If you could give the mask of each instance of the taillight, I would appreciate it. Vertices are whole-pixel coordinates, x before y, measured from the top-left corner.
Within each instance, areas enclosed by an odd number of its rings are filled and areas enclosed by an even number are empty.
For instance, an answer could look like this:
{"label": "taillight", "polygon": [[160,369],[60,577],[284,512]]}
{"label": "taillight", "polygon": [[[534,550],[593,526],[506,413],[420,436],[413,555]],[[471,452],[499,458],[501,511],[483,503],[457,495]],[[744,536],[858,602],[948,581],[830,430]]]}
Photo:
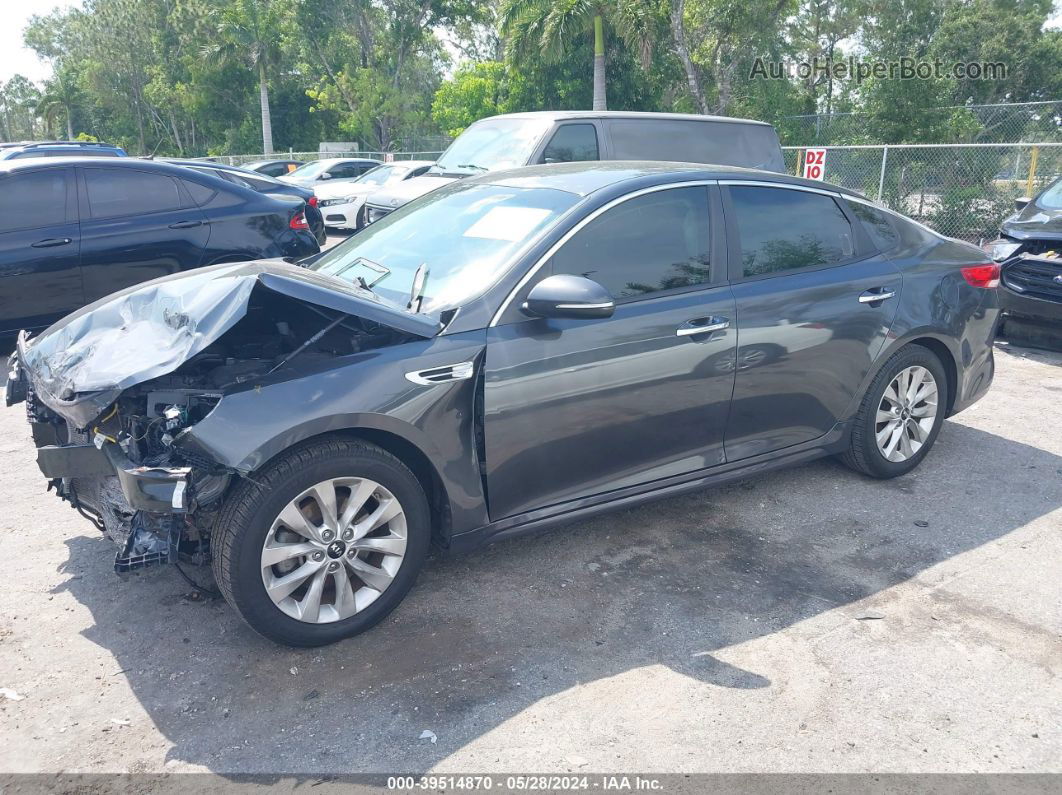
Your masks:
{"label": "taillight", "polygon": [[289,227],[294,230],[305,230],[309,229],[309,226],[302,211],[297,211],[292,217],[289,223]]}
{"label": "taillight", "polygon": [[318,206],[318,198],[315,196],[311,196],[306,202],[309,206],[316,207]]}
{"label": "taillight", "polygon": [[962,267],[961,271],[964,278],[971,286],[979,288],[995,288],[999,286],[1000,280],[1000,263],[988,263]]}

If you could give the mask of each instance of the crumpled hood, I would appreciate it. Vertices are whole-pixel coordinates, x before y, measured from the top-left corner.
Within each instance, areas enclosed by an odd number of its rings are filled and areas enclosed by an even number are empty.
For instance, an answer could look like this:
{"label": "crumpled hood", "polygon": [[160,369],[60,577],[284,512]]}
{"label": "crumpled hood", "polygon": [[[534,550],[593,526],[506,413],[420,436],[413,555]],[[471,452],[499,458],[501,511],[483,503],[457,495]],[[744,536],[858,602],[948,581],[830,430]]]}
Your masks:
{"label": "crumpled hood", "polygon": [[329,309],[379,323],[416,336],[430,338],[440,331],[440,325],[429,317],[406,312],[349,283],[279,260],[265,260],[219,265],[171,275],[125,289],[93,303],[57,322],[27,343],[20,339],[18,359],[32,382],[37,395],[47,406],[83,428],[126,389],[139,383],[170,373],[225,334],[246,314],[252,290],[258,286]]}
{"label": "crumpled hood", "polygon": [[380,207],[384,207],[392,209],[402,206],[412,200],[457,180],[453,177],[433,176],[419,176],[373,192],[367,203]]}
{"label": "crumpled hood", "polygon": [[1037,206],[1034,202],[1030,202],[1023,210],[1004,220],[1001,226],[1001,230],[1004,235],[1020,240],[1033,239],[1062,240],[1062,210],[1048,210]]}

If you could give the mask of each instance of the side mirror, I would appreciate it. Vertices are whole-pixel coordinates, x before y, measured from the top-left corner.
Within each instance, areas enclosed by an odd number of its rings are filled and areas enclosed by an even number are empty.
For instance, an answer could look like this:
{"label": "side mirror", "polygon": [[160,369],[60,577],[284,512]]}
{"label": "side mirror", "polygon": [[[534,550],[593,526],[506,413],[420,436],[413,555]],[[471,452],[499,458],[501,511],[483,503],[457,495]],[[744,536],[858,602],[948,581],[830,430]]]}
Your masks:
{"label": "side mirror", "polygon": [[1015,210],[1020,212],[1030,203],[1031,199],[1030,197],[1026,197],[1021,197],[1015,198],[1014,203]]}
{"label": "side mirror", "polygon": [[323,172],[318,178],[318,179],[323,180],[332,179],[332,175],[327,172]]}
{"label": "side mirror", "polygon": [[615,306],[613,298],[607,289],[595,281],[583,277],[566,274],[558,274],[547,278],[537,284],[530,292],[522,307],[525,312],[541,317],[582,319],[605,318],[612,316]]}

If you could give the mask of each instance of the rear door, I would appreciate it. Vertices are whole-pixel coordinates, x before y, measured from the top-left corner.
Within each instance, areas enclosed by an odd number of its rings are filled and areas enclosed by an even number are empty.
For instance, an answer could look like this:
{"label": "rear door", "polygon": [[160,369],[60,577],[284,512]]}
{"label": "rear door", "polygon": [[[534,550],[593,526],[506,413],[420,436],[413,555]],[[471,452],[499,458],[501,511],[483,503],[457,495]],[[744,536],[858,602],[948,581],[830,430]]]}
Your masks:
{"label": "rear door", "polygon": [[830,192],[794,187],[734,183],[724,186],[724,205],[730,249],[730,275],[737,315],[736,378],[725,446],[729,462],[823,437],[844,418],[859,386],[885,342],[899,303],[902,276],[896,267],[872,247],[861,226]]}
{"label": "rear door", "polygon": [[[723,437],[733,381],[734,332],[727,327],[735,309],[725,275],[722,227],[709,224],[709,202],[715,186],[670,187],[619,201],[573,233],[516,295],[497,324],[488,329],[484,395],[485,442],[490,516],[495,519],[696,470],[723,462]],[[527,290],[542,277],[561,273],[585,276],[607,287],[617,302],[611,318],[588,320],[531,318],[519,309]]]}
{"label": "rear door", "polygon": [[79,263],[80,237],[77,215],[77,200],[73,169],[69,167],[48,167],[33,171],[10,174],[0,177],[0,330],[9,331],[46,325],[85,304]]}
{"label": "rear door", "polygon": [[160,172],[130,168],[112,168],[94,166],[79,166],[81,191],[82,269],[86,300],[91,301],[130,285],[201,265],[210,232],[207,218],[195,204],[182,185],[182,181]]}

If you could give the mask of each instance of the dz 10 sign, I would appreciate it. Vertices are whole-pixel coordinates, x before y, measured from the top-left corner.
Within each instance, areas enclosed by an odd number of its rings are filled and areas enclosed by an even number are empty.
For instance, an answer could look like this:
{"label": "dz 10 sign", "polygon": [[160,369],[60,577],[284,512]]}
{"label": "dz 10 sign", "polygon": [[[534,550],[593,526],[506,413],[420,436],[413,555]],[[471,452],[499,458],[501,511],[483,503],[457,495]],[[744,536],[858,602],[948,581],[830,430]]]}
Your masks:
{"label": "dz 10 sign", "polygon": [[809,179],[820,180],[824,180],[825,170],[825,165],[826,149],[822,148],[810,149],[806,149],[804,164],[804,177]]}

